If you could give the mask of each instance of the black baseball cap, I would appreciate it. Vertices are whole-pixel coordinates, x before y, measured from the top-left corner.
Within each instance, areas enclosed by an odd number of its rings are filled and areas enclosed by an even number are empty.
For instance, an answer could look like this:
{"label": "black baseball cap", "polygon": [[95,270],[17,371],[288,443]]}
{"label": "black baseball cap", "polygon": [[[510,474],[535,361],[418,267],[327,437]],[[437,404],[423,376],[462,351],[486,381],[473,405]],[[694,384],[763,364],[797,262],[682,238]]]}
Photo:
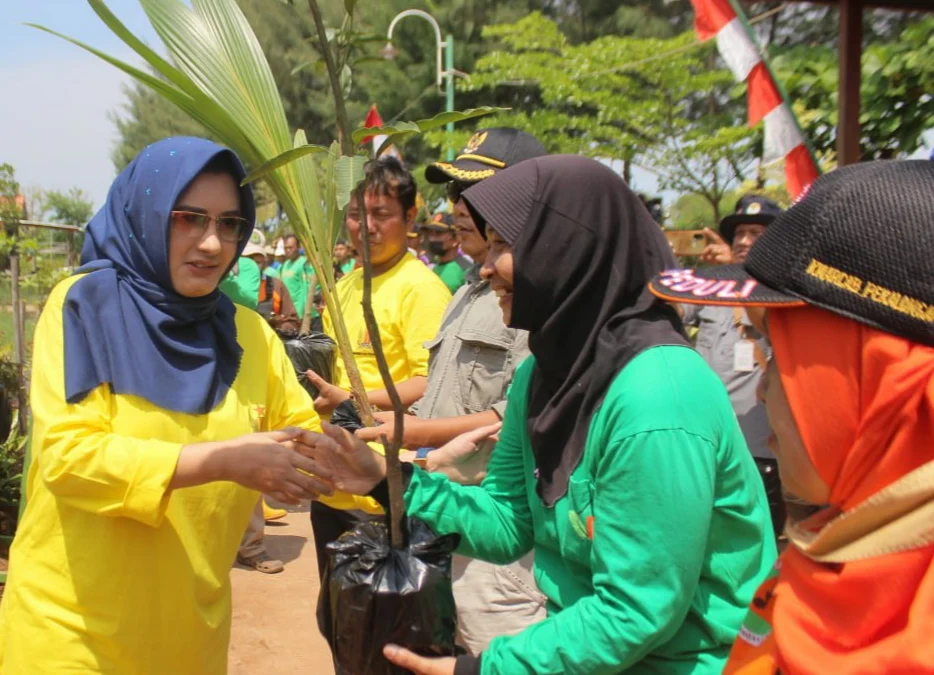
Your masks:
{"label": "black baseball cap", "polygon": [[738,200],[733,214],[727,216],[720,221],[719,226],[720,233],[726,242],[732,245],[736,229],[741,225],[768,225],[784,211],[776,202],[759,195],[745,195]]}
{"label": "black baseball cap", "polygon": [[801,201],[777,217],[752,247],[743,265],[666,271],[648,283],[651,292],[664,300],[690,304],[763,307],[790,307],[807,303],[912,341],[934,346],[934,235],[934,163],[927,160],[871,161],[845,167],[819,178]]}
{"label": "black baseball cap", "polygon": [[437,232],[456,232],[453,215],[441,212],[435,214],[430,221],[425,223],[420,226],[420,229]]}
{"label": "black baseball cap", "polygon": [[522,161],[547,154],[545,149],[535,137],[517,129],[505,127],[479,129],[468,141],[462,150],[452,162],[439,161],[428,166],[425,171],[425,177],[428,182],[437,184],[455,181],[466,183],[473,183],[489,177],[501,170],[514,165]]}

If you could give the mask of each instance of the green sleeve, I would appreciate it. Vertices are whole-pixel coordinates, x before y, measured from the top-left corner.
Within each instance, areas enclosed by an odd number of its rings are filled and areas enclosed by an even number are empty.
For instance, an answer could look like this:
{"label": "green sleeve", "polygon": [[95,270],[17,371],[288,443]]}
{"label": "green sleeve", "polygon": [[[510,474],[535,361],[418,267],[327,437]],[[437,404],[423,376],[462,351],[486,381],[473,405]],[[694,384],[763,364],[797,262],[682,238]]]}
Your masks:
{"label": "green sleeve", "polygon": [[713,506],[716,471],[716,450],[704,439],[680,430],[643,432],[611,443],[598,463],[592,488],[593,534],[591,553],[593,593],[513,637],[496,637],[482,657],[482,675],[512,675],[559,672],[568,675],[608,675],[622,672],[674,637],[686,617],[700,578]]}
{"label": "green sleeve", "polygon": [[259,290],[261,281],[261,273],[257,264],[248,258],[240,258],[237,265],[238,269],[236,275],[232,272],[225,277],[218,286],[219,290],[226,294],[233,302],[254,310],[258,307]]}
{"label": "green sleeve", "polygon": [[[408,512],[423,519],[439,533],[459,533],[462,537],[457,553],[497,564],[505,564],[516,561],[532,549],[534,538],[531,512],[528,501],[521,439],[524,432],[524,401],[509,404],[500,438],[492,454],[483,483],[478,486],[465,486],[457,484],[440,474],[432,474],[416,469],[405,495]],[[527,376],[524,384],[512,387],[510,397],[523,395],[527,388]]]}

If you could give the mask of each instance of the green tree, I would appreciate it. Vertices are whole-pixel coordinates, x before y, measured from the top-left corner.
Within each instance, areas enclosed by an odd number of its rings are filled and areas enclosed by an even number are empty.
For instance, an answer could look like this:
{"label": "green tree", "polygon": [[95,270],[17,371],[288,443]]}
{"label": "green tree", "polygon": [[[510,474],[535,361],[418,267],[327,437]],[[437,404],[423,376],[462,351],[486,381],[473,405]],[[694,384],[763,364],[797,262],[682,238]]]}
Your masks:
{"label": "green tree", "polygon": [[[438,21],[444,34],[451,33],[455,41],[454,68],[472,74],[476,60],[485,54],[491,45],[482,37],[485,25],[515,22],[531,11],[540,10],[573,33],[579,23],[578,4],[555,0],[390,0],[367,4],[365,12],[355,14],[346,34],[359,43],[351,63],[352,74],[345,89],[347,112],[352,124],[361,124],[370,105],[376,102],[384,120],[428,118],[444,110],[444,94],[436,89],[435,36],[426,22],[411,18],[399,23],[392,40],[399,54],[390,62],[379,56],[390,20],[400,11],[411,8],[427,9]],[[306,3],[300,0],[289,3],[264,0],[237,0],[268,58],[291,128],[304,128],[312,143],[325,143],[336,134],[334,102],[328,83],[321,50]],[[127,88],[125,104],[115,116],[119,139],[111,157],[118,172],[146,145],[166,136],[182,134],[206,135],[201,127],[144,88],[136,85]],[[406,143],[405,158],[410,167],[436,159],[438,148],[418,136]],[[344,0],[321,0],[321,11],[333,37],[344,24]],[[468,88],[459,80],[456,86],[456,107],[473,108],[489,103],[487,92]],[[588,22],[612,16],[617,11],[612,2],[602,2],[603,10],[595,6],[588,12]],[[653,0],[653,5],[664,6],[664,0]]]}
{"label": "green tree", "polygon": [[[570,153],[623,160],[626,180],[632,163],[642,163],[658,174],[662,188],[701,194],[717,213],[723,196],[750,174],[758,147],[757,134],[745,126],[744,92],[737,88],[729,71],[714,67],[714,45],[697,45],[692,31],[666,39],[606,36],[575,46],[561,31],[557,23],[539,13],[533,13],[515,23],[488,27],[483,34],[497,46],[477,61],[469,86],[483,93],[487,101],[512,110],[484,123],[519,127],[537,136],[551,153]],[[428,139],[442,146],[447,141],[443,134],[434,133]]]}
{"label": "green tree", "polygon": [[[923,132],[934,124],[934,18],[926,17],[904,27],[895,41],[870,44],[864,51],[862,62],[861,105],[861,151],[863,160],[892,158],[909,154],[921,146]],[[795,103],[806,134],[819,155],[832,155],[836,145],[838,68],[836,51],[833,47],[800,45],[780,51],[773,60],[773,65]]]}
{"label": "green tree", "polygon": [[46,209],[49,214],[49,221],[56,223],[83,226],[90,220],[94,212],[93,201],[87,193],[77,187],[73,187],[68,192],[51,190],[46,193]]}
{"label": "green tree", "polygon": [[753,194],[761,195],[773,200],[785,209],[793,203],[784,186],[776,180],[763,187],[755,180],[748,180],[721,196],[718,210],[720,215],[716,216],[713,208],[708,199],[696,193],[687,193],[676,199],[669,209],[669,223],[673,229],[699,229],[710,227],[716,231],[720,218],[734,211],[737,200],[744,195]]}
{"label": "green tree", "polygon": [[0,167],[0,220],[3,224],[3,228],[0,232],[0,254],[5,269],[9,263],[8,257],[17,243],[18,231],[18,222],[25,216],[20,201],[20,186],[16,179],[14,166],[4,162]]}
{"label": "green tree", "polygon": [[117,128],[118,140],[111,154],[111,158],[117,172],[122,171],[143,148],[156,141],[171,136],[184,135],[207,136],[205,129],[182,113],[174,106],[148,88],[137,83],[129,86],[124,86],[125,101],[122,106],[122,110],[111,113],[111,118]]}

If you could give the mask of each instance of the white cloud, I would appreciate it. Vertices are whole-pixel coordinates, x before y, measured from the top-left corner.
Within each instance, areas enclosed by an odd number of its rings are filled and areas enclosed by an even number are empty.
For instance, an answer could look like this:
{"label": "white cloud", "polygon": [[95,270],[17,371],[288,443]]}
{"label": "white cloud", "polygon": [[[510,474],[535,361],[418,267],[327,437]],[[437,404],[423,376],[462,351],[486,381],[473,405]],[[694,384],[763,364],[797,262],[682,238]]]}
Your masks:
{"label": "white cloud", "polygon": [[21,64],[0,66],[0,82],[4,82],[4,102],[0,107],[0,162],[12,163],[21,186],[64,190],[77,186],[90,194],[96,206],[100,206],[115,175],[110,156],[117,132],[108,114],[119,108],[123,99],[121,85],[129,79],[114,67],[76,48],[71,55]]}

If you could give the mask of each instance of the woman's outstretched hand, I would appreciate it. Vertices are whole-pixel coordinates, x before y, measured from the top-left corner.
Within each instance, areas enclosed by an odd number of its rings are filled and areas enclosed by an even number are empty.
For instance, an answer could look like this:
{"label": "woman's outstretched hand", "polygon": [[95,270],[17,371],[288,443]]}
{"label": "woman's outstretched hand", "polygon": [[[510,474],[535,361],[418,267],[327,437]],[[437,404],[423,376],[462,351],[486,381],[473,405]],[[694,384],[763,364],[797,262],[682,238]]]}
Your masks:
{"label": "woman's outstretched hand", "polygon": [[439,448],[428,454],[426,461],[426,469],[431,472],[442,473],[455,482],[466,485],[478,484],[485,478],[489,454],[480,451],[483,442],[494,437],[502,427],[502,423],[497,423],[492,425],[481,427],[461,435]]}
{"label": "woman's outstretched hand", "polygon": [[297,429],[287,430],[296,432],[294,443],[298,446],[299,452],[311,458],[313,467],[310,471],[339,490],[359,495],[365,495],[372,491],[386,476],[386,462],[384,457],[373,450],[361,440],[342,428],[330,424],[322,423],[323,433],[318,433]]}
{"label": "woman's outstretched hand", "polygon": [[333,485],[313,475],[315,463],[304,451],[304,447],[293,440],[302,432],[298,429],[292,428],[285,430],[250,434],[224,441],[189,445],[182,449],[170,487],[176,489],[217,481],[230,481],[268,495],[280,502],[293,505],[333,493]]}
{"label": "woman's outstretched hand", "polygon": [[401,647],[391,644],[384,647],[383,654],[389,661],[398,666],[408,670],[417,675],[453,675],[455,671],[456,658],[452,657],[423,657]]}

